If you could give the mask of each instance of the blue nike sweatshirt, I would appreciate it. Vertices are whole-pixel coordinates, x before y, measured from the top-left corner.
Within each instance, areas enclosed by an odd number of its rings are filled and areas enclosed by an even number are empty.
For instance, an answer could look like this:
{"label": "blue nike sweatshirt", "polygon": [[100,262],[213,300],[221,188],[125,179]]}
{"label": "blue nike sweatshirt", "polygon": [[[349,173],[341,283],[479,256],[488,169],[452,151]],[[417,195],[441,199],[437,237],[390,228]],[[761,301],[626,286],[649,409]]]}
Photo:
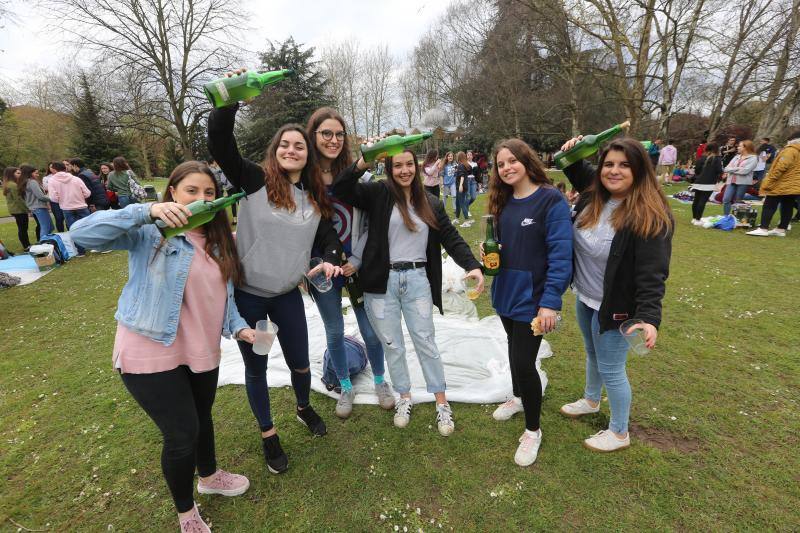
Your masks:
{"label": "blue nike sweatshirt", "polygon": [[521,199],[510,198],[499,217],[498,236],[502,246],[500,254],[500,272],[494,279],[491,290],[492,304],[499,316],[522,322],[530,322],[537,314],[540,306],[560,311],[562,304],[561,297],[567,288],[572,276],[573,232],[569,208],[562,195],[555,187],[541,185],[538,190],[528,197]]}

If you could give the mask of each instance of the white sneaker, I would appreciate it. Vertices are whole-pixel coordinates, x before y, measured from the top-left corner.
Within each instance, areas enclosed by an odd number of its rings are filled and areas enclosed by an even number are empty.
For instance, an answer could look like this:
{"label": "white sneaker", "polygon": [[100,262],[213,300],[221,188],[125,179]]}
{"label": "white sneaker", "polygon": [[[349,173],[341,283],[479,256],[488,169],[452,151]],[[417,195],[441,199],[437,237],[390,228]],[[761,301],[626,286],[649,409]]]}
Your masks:
{"label": "white sneaker", "polygon": [[563,405],[560,410],[561,413],[571,418],[576,418],[586,414],[591,414],[599,412],[600,408],[600,404],[599,401],[596,407],[592,407],[584,397],[575,402]]}
{"label": "white sneaker", "polygon": [[703,224],[702,223],[699,219],[692,219],[691,223],[696,226],[699,225]]}
{"label": "white sneaker", "polygon": [[453,218],[451,222],[454,226],[460,224],[460,220],[457,218]]}
{"label": "white sneaker", "polygon": [[492,415],[495,420],[504,421],[511,419],[516,414],[524,411],[521,400],[521,398],[513,397],[496,408]]}
{"label": "white sneaker", "polygon": [[757,228],[757,229],[747,232],[746,233],[747,235],[756,236],[769,236],[769,231],[765,229],[761,228]]}
{"label": "white sneaker", "polygon": [[771,236],[785,237],[786,235],[786,230],[776,228],[768,231],[768,235]]}
{"label": "white sneaker", "polygon": [[437,424],[439,433],[443,436],[448,436],[452,434],[454,430],[454,422],[452,416],[452,410],[449,403],[441,404],[437,403],[436,407],[437,415]]}
{"label": "white sneaker", "polygon": [[515,454],[514,459],[516,464],[523,467],[528,466],[534,463],[537,457],[541,442],[542,436],[541,428],[535,432],[533,432],[526,430],[520,438],[519,441],[520,443]]}
{"label": "white sneaker", "polygon": [[395,413],[393,421],[395,426],[399,428],[404,428],[409,424],[412,405],[411,399],[402,397],[396,402],[395,409]]}
{"label": "white sneaker", "polygon": [[603,452],[610,452],[626,448],[630,446],[630,434],[628,433],[624,439],[620,439],[610,430],[601,430],[601,431],[584,440],[583,443],[584,447],[594,451]]}

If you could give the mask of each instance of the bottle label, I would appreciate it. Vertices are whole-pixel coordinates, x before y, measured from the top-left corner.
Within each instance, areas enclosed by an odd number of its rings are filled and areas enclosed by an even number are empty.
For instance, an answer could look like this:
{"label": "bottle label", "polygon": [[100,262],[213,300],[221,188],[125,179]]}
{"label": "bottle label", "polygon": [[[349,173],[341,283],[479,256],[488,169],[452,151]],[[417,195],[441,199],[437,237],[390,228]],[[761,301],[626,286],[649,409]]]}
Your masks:
{"label": "bottle label", "polygon": [[484,259],[484,265],[486,269],[491,270],[495,270],[499,268],[500,264],[500,258],[499,253],[493,252],[491,253],[485,254]]}
{"label": "bottle label", "polygon": [[228,101],[230,97],[228,90],[223,81],[218,81],[215,85],[216,88],[219,94],[223,101]]}

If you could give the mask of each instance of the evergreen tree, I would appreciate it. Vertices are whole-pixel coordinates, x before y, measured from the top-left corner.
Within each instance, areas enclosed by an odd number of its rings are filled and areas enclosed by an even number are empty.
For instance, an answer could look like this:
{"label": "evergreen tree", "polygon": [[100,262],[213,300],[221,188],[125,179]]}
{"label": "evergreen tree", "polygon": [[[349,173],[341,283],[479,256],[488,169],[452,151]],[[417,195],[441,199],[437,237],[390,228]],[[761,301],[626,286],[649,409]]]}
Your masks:
{"label": "evergreen tree", "polygon": [[130,160],[131,149],[124,140],[107,125],[103,123],[101,115],[86,74],[82,72],[79,78],[80,92],[73,117],[77,132],[76,140],[72,148],[74,152],[73,156],[81,158],[87,167],[96,169],[100,163],[109,161],[120,154]]}
{"label": "evergreen tree", "polygon": [[296,75],[273,86],[269,87],[246,107],[246,121],[238,137],[242,153],[253,160],[259,161],[263,158],[265,150],[275,132],[285,123],[296,122],[304,126],[309,116],[316,108],[331,104],[325,90],[326,81],[313,57],[314,47],[305,48],[290,36],[286,41],[279,43],[269,42],[269,50],[261,53],[261,70],[268,71],[289,68],[293,69]]}

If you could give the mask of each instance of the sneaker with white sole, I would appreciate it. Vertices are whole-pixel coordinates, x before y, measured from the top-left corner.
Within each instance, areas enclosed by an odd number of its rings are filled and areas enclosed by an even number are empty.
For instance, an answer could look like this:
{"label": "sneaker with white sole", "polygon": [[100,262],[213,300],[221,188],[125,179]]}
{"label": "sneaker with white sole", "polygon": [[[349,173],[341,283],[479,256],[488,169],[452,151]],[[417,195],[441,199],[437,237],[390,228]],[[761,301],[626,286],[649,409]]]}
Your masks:
{"label": "sneaker with white sole", "polygon": [[496,408],[492,415],[495,420],[504,421],[511,419],[516,414],[524,411],[522,404],[521,398],[513,397]]}
{"label": "sneaker with white sole", "polygon": [[452,434],[454,430],[454,421],[452,415],[452,409],[448,403],[442,404],[437,403],[436,407],[437,415],[437,424],[440,435],[444,436],[448,436]]}
{"label": "sneaker with white sole", "polygon": [[342,390],[336,404],[335,411],[336,416],[342,419],[348,418],[352,412],[355,394],[354,390],[352,388],[348,391]]}
{"label": "sneaker with white sole", "polygon": [[191,509],[191,514],[187,515],[185,518],[179,519],[181,533],[211,533],[209,526],[205,523],[200,515],[196,505]]}
{"label": "sneaker with white sole", "polygon": [[765,229],[761,228],[757,228],[757,229],[747,232],[746,233],[747,235],[756,236],[769,236],[769,231]]}
{"label": "sneaker with white sole", "polygon": [[786,235],[786,230],[778,229],[780,228],[776,228],[768,231],[768,235],[771,236],[785,237]]}
{"label": "sneaker with white sole", "polygon": [[247,491],[250,485],[249,481],[245,476],[231,473],[221,470],[217,470],[214,474],[205,480],[200,478],[197,484],[197,491],[201,494],[217,494],[225,496],[237,496],[242,494]]}
{"label": "sneaker with white sole", "polygon": [[390,384],[385,381],[379,384],[375,384],[375,390],[380,407],[386,410],[392,410],[395,406],[395,396]]}
{"label": "sneaker with white sole", "polygon": [[583,415],[597,413],[600,409],[599,401],[596,407],[592,407],[585,398],[582,398],[577,401],[572,403],[566,404],[561,407],[560,412],[566,416],[573,418],[579,417]]}
{"label": "sneaker with white sole", "polygon": [[692,219],[691,223],[696,226],[701,225],[703,225],[702,224],[701,220],[697,219]]}
{"label": "sneaker with white sole", "polygon": [[541,444],[542,435],[541,428],[535,432],[533,432],[526,430],[520,438],[519,441],[519,445],[515,454],[514,459],[516,464],[523,467],[528,466],[534,463],[538,455],[538,451]]}
{"label": "sneaker with white sole", "polygon": [[604,452],[610,452],[626,448],[630,446],[630,434],[628,433],[624,439],[620,439],[610,430],[602,430],[583,441],[583,446],[593,451]]}
{"label": "sneaker with white sole", "polygon": [[394,425],[399,428],[404,428],[409,424],[412,406],[411,398],[405,398],[401,397],[396,403],[395,408],[395,414],[393,420]]}

